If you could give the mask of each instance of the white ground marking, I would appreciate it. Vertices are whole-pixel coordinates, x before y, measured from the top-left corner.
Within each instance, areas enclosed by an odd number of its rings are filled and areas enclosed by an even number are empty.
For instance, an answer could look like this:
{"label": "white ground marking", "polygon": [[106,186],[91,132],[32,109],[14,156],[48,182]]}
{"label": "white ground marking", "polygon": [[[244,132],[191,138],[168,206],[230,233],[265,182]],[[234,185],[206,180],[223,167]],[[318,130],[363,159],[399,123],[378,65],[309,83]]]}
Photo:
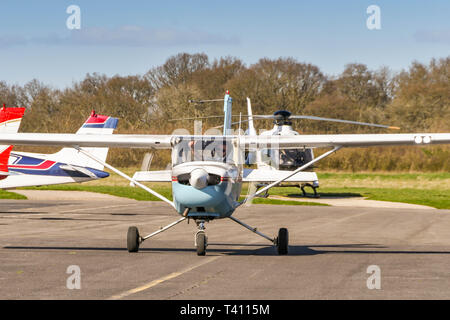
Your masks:
{"label": "white ground marking", "polygon": [[117,300],[122,299],[131,295],[147,290],[160,284],[164,282],[178,277],[179,276],[191,271],[203,265],[207,264],[216,260],[222,256],[216,256],[214,257],[208,258],[198,263],[181,270],[171,273],[170,274],[150,282],[141,286],[124,292],[110,297],[108,300]]}

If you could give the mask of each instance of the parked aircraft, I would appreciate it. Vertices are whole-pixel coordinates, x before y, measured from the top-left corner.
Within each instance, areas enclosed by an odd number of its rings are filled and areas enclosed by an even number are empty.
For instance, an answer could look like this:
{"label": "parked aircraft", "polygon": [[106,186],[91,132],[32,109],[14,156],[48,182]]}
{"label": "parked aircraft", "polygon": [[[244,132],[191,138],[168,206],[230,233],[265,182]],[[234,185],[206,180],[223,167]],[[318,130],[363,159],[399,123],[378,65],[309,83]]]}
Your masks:
{"label": "parked aircraft", "polygon": [[[228,218],[266,239],[275,245],[279,254],[287,254],[289,237],[287,228],[279,228],[277,237],[270,237],[234,217],[233,213],[246,202],[269,189],[276,186],[342,148],[349,147],[362,147],[396,145],[410,145],[425,146],[435,144],[450,144],[450,133],[367,134],[344,134],[268,136],[261,135],[251,136],[232,134],[231,123],[227,115],[231,114],[231,97],[226,93],[224,100],[225,118],[223,135],[168,135],[124,134],[110,135],[92,134],[88,135],[31,133],[6,134],[0,135],[0,143],[22,145],[47,145],[71,147],[169,204],[181,216],[178,220],[146,236],[142,236],[134,225],[127,230],[127,248],[129,252],[136,252],[144,241],[188,219],[194,220],[198,228],[195,238],[195,244],[198,255],[205,255],[207,244],[205,229],[205,223],[217,219]],[[118,147],[172,150],[172,166],[171,173],[173,201],[128,176],[85,149],[87,147]],[[271,183],[244,200],[240,199],[244,173],[243,168],[245,151],[264,149],[296,149],[314,147],[333,148],[288,174]]]}
{"label": "parked aircraft", "polygon": [[[53,154],[44,154],[25,152],[12,151],[13,146],[7,144],[0,156],[0,178],[4,178],[0,181],[0,189],[6,189],[29,186],[37,186],[70,183],[75,182],[83,182],[108,177],[110,174],[102,170],[105,168],[101,165],[72,148],[65,148]],[[80,135],[95,134],[108,135],[112,134],[118,123],[117,118],[102,115],[98,115],[93,111],[89,117],[76,134]],[[6,132],[13,133],[17,132],[24,112],[24,108],[2,108],[0,111],[0,133]],[[98,148],[87,148],[86,150],[105,161],[108,153],[108,147],[102,147]]]}
{"label": "parked aircraft", "polygon": [[[25,108],[6,108],[4,104],[0,111],[0,133],[17,133],[19,128],[22,117],[25,111]],[[12,146],[8,145],[2,145],[0,148],[0,180],[6,179],[9,175],[8,168],[8,162]]]}

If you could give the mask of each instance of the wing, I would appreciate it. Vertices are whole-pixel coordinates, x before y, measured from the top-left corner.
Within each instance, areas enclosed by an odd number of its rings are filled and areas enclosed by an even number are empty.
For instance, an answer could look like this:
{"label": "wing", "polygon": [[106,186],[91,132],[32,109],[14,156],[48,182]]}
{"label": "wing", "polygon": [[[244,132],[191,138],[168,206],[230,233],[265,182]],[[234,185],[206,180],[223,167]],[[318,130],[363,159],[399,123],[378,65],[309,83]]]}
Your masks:
{"label": "wing", "polygon": [[143,148],[162,149],[170,149],[174,141],[178,139],[239,139],[240,146],[246,149],[253,148],[270,148],[274,149],[287,148],[316,147],[359,147],[393,145],[418,145],[441,144],[450,144],[450,133],[419,133],[397,134],[348,134],[326,135],[268,136],[189,136],[157,135],[145,135],[121,134],[113,135],[91,134],[81,135],[71,134],[16,133],[18,134],[4,134],[0,135],[0,144],[17,145],[43,145],[58,146],[99,147]]}
{"label": "wing", "polygon": [[252,148],[270,148],[272,149],[312,147],[360,147],[377,146],[400,145],[419,145],[442,144],[450,144],[450,133],[412,133],[408,134],[347,134],[325,135],[307,135],[285,136],[240,136],[240,146],[247,149]]}
{"label": "wing", "polygon": [[105,134],[87,134],[83,135],[75,134],[61,134],[51,133],[47,134],[43,133],[19,133],[15,134],[0,134],[0,141],[6,141],[10,144],[17,145],[29,145],[52,146],[60,146],[71,147],[75,146],[82,147],[112,147],[135,148],[170,149],[171,147],[171,135],[144,135],[122,134],[107,135]]}

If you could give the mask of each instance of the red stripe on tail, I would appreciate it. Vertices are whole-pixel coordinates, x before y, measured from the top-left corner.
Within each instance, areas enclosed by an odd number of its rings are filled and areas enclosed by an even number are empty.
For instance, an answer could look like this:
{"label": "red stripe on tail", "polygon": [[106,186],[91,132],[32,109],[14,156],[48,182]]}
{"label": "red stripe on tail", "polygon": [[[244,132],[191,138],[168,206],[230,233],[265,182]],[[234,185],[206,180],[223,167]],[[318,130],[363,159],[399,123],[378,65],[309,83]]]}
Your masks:
{"label": "red stripe on tail", "polygon": [[106,122],[109,117],[104,115],[97,115],[93,109],[90,116],[85,123],[88,124],[101,124],[105,122]]}
{"label": "red stripe on tail", "polygon": [[11,145],[2,152],[0,153],[0,180],[4,179],[8,176],[6,175],[2,175],[1,173],[7,173],[8,171],[8,162],[10,155],[10,153],[13,148],[13,146]]}
{"label": "red stripe on tail", "polygon": [[2,123],[6,121],[17,119],[19,119],[23,117],[25,110],[25,108],[15,108],[10,107],[10,108],[3,107],[1,108],[0,109],[0,123]]}

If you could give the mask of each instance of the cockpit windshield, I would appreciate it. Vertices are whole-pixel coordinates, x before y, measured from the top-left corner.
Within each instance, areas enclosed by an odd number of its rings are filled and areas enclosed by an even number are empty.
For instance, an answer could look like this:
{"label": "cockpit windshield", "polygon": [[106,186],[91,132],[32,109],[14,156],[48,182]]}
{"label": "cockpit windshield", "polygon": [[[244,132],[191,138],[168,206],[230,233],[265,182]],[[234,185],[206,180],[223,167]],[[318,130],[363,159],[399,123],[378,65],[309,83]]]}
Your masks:
{"label": "cockpit windshield", "polygon": [[309,147],[304,149],[279,149],[281,150],[273,149],[264,149],[262,153],[262,161],[280,170],[293,170],[306,164],[314,159],[313,151]]}
{"label": "cockpit windshield", "polygon": [[219,138],[201,138],[199,139],[182,139],[177,143],[175,145],[172,151],[172,162],[174,166],[187,162],[198,161],[211,161],[234,164],[233,157],[233,148],[232,141]]}

